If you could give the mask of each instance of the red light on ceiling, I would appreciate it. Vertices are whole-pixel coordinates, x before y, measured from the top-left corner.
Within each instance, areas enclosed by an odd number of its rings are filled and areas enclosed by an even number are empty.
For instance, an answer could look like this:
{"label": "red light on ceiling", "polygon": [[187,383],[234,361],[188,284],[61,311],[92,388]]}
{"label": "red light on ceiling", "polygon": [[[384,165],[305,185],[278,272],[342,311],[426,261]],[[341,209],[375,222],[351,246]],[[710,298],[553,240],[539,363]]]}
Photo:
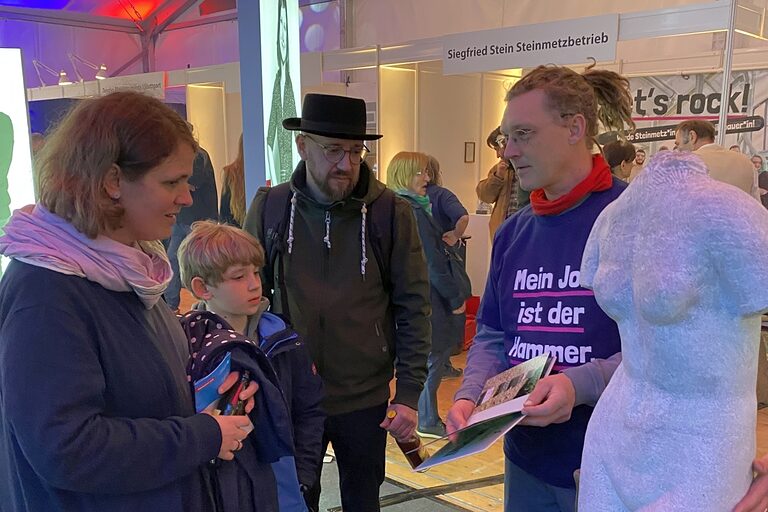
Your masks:
{"label": "red light on ceiling", "polygon": [[139,18],[136,13],[143,19],[146,19],[162,2],[162,0],[114,0],[97,9],[93,14],[130,20]]}

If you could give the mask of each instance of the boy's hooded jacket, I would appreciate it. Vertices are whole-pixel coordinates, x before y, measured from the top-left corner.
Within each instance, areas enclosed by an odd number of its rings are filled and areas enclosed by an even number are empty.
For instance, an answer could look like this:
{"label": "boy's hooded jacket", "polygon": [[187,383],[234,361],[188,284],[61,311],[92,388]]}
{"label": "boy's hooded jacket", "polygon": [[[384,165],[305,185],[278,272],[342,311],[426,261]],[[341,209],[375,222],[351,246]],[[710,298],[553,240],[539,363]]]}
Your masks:
{"label": "boy's hooded jacket", "polygon": [[[299,483],[311,489],[317,480],[318,470],[322,457],[322,438],[326,416],[322,408],[323,392],[322,381],[312,361],[306,346],[296,332],[279,316],[266,311],[270,302],[263,297],[259,311],[249,317],[245,337],[258,342],[260,348],[269,359],[277,375],[282,393],[287,405],[293,428],[293,437],[295,460]],[[206,311],[205,302],[200,302],[194,305],[196,311]]]}
{"label": "boy's hooded jacket", "polygon": [[234,461],[217,463],[212,481],[214,486],[214,494],[220,499],[220,509],[224,511],[306,511],[299,487],[293,457],[292,429],[290,415],[276,375],[267,357],[255,342],[233,330],[223,318],[209,311],[193,311],[181,317],[181,322],[190,343],[192,355],[188,368],[188,374],[193,382],[210,373],[228,351],[232,354],[232,371],[249,371],[252,380],[259,384],[259,389],[254,396],[255,406],[249,415],[255,428],[245,440],[242,449],[236,452]]}

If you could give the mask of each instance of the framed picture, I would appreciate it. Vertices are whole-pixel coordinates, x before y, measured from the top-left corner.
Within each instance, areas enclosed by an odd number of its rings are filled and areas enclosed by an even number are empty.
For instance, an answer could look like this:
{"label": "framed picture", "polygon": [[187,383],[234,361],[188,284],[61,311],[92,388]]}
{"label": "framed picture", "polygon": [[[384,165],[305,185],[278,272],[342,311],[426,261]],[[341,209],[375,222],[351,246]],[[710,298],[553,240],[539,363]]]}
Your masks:
{"label": "framed picture", "polygon": [[475,163],[475,142],[464,142],[464,163]]}

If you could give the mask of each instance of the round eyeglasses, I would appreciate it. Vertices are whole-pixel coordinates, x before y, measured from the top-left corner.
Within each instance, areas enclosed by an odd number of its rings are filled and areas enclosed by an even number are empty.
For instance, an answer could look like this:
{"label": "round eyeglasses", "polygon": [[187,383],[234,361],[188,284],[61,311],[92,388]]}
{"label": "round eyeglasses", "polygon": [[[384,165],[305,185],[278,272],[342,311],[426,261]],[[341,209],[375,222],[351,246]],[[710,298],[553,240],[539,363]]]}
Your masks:
{"label": "round eyeglasses", "polygon": [[340,146],[336,145],[326,145],[319,142],[312,137],[306,134],[303,134],[304,137],[310,140],[322,149],[325,157],[328,162],[334,164],[338,163],[343,160],[345,154],[349,154],[350,163],[357,165],[362,162],[370,151],[368,147],[363,144],[362,147],[354,147],[351,149],[347,150]]}

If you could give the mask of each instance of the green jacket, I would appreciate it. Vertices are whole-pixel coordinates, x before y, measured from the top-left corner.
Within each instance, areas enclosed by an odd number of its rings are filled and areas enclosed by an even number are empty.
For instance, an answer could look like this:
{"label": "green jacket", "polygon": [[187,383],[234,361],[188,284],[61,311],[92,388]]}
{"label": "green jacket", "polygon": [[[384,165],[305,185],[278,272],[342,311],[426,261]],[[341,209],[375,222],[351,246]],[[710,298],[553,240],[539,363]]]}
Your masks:
{"label": "green jacket", "polygon": [[[418,397],[426,377],[426,362],[430,347],[430,313],[428,271],[411,206],[401,198],[395,198],[394,213],[395,226],[389,265],[391,291],[387,293],[367,232],[364,253],[361,244],[362,210],[377,200],[385,189],[365,164],[361,165],[359,182],[350,198],[327,205],[317,202],[309,195],[306,183],[306,167],[302,160],[293,174],[290,185],[297,199],[292,231],[293,236],[291,253],[284,252],[284,270],[290,319],[295,329],[302,334],[323,380],[326,396],[324,403],[327,414],[334,415],[363,409],[386,402],[390,396],[389,383],[396,368],[395,396],[391,401],[417,409]],[[262,212],[267,191],[263,188],[256,195],[248,211],[244,228],[264,243]],[[281,314],[281,300],[273,300],[273,310]],[[278,291],[276,283],[263,283],[263,287]],[[365,259],[366,273],[361,275],[361,262]],[[326,226],[326,211],[331,224]],[[283,240],[289,238],[286,228]]]}

